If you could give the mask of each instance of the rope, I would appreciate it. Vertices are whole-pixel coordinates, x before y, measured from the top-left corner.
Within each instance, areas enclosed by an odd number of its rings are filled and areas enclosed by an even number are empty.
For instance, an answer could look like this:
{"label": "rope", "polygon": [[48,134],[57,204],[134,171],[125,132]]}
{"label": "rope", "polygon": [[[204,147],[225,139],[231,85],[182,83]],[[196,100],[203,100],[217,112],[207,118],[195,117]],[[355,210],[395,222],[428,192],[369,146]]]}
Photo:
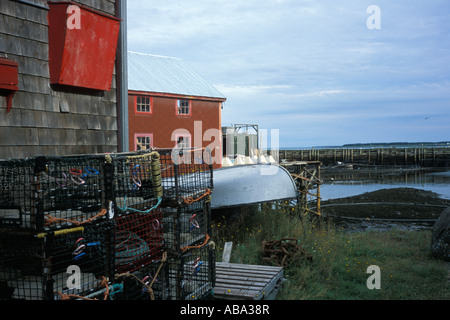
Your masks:
{"label": "rope", "polygon": [[294,238],[282,238],[284,239],[269,241],[262,241],[262,248],[263,260],[274,263],[279,266],[284,267],[286,266],[289,259],[300,252],[308,259],[312,259],[312,257],[303,249],[298,245],[298,240]]}
{"label": "rope", "polygon": [[145,210],[140,210],[130,207],[129,208],[126,204],[127,196],[125,196],[124,199],[123,207],[118,207],[119,209],[123,211],[130,210],[141,213],[148,213],[157,208],[160,204],[162,200],[161,196],[160,198],[159,196],[157,204],[150,208],[151,209]]}
{"label": "rope", "polygon": [[151,158],[151,169],[153,180],[154,187],[155,191],[157,197],[160,198],[163,196],[163,191],[161,173],[160,155],[157,151],[153,151],[147,154],[132,156],[128,156],[126,161],[130,161],[137,160]]}
{"label": "rope", "polygon": [[162,180],[161,175],[161,171],[160,156],[158,152],[153,152],[151,167],[153,178],[153,182],[155,185],[156,192],[156,196],[161,198],[163,195]]}
{"label": "rope", "polygon": [[[61,300],[69,300],[72,298],[80,299],[85,300],[99,300],[96,298],[92,298],[84,297],[79,295],[73,294],[64,294],[58,291],[57,293],[61,298]],[[109,288],[108,283],[105,277],[103,275],[101,282],[100,281],[100,286],[105,287],[106,291],[105,289],[103,300],[107,300],[107,298],[109,294]]]}
{"label": "rope", "polygon": [[200,248],[207,244],[210,238],[211,237],[207,234],[205,234],[205,240],[202,244],[195,246],[187,246],[179,248],[183,251],[187,251],[185,250],[191,249]]}
{"label": "rope", "polygon": [[148,244],[136,234],[126,230],[116,232],[116,240],[122,241],[115,246],[115,260],[117,265],[122,265],[131,263],[136,261],[140,259],[145,253],[149,251]]}
{"label": "rope", "polygon": [[159,266],[150,284],[147,284],[135,275],[129,272],[118,274],[115,275],[116,278],[119,278],[123,276],[131,277],[133,278],[141,284],[148,289],[147,291],[150,296],[151,300],[155,300],[155,299],[152,287],[154,282],[158,275],[164,263],[166,262],[167,258],[167,252],[163,252],[160,265]]}
{"label": "rope", "polygon": [[195,199],[192,197],[186,197],[188,198],[181,197],[185,203],[189,204],[193,204],[192,203],[197,201],[211,194],[211,190],[210,189],[206,189],[205,193],[199,197]]}
{"label": "rope", "polygon": [[50,215],[46,215],[47,219],[45,222],[46,227],[47,226],[62,221],[71,223],[79,226],[85,223],[90,223],[94,220],[106,214],[107,213],[107,209],[103,209],[96,215],[95,216],[83,221],[78,221],[62,218],[57,218],[53,217]]}

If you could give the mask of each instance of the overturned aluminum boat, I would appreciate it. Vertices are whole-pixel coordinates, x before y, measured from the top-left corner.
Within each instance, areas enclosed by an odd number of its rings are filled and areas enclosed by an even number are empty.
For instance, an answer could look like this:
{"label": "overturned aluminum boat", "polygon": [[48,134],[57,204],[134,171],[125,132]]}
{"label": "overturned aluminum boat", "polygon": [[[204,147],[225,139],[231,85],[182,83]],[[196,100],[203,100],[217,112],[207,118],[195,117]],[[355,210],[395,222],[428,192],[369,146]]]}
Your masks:
{"label": "overturned aluminum boat", "polygon": [[229,167],[225,167],[215,170],[213,174],[214,178],[214,190],[212,194],[211,207],[213,209],[252,204],[269,202],[288,199],[294,199],[298,197],[297,188],[289,172],[281,166],[268,164],[256,164],[252,165],[241,165]]}

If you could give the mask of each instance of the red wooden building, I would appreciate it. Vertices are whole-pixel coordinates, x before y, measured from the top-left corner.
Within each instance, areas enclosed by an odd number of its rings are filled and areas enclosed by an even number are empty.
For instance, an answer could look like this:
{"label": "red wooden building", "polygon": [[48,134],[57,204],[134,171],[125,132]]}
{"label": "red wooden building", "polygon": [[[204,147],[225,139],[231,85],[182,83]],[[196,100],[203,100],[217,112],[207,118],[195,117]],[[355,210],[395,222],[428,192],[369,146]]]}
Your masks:
{"label": "red wooden building", "polygon": [[176,146],[189,147],[211,147],[215,168],[221,167],[222,152],[221,111],[223,102],[227,99],[219,91],[178,58],[166,57],[132,52],[128,52],[128,97],[129,111],[128,115],[129,129],[129,146],[130,150],[146,149],[150,147],[167,148],[172,148]]}

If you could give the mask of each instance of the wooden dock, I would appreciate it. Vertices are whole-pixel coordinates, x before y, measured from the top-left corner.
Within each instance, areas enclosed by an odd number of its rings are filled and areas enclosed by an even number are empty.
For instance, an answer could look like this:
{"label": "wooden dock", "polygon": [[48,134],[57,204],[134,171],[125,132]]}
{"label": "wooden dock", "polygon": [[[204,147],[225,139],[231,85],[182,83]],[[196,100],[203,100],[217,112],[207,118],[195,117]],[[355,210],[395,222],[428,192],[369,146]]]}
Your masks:
{"label": "wooden dock", "polygon": [[444,146],[440,147],[407,147],[403,148],[399,147],[394,148],[384,147],[362,148],[343,148],[321,149],[289,150],[277,150],[280,161],[284,159],[289,162],[296,161],[320,161],[325,165],[333,164],[339,161],[346,163],[355,163],[373,165],[417,165],[433,167],[445,167],[450,165],[450,150],[449,146]]}
{"label": "wooden dock", "polygon": [[239,264],[223,262],[216,262],[216,277],[214,291],[214,299],[249,300],[273,300],[278,292],[282,284],[284,272],[282,267],[277,267],[258,265]]}

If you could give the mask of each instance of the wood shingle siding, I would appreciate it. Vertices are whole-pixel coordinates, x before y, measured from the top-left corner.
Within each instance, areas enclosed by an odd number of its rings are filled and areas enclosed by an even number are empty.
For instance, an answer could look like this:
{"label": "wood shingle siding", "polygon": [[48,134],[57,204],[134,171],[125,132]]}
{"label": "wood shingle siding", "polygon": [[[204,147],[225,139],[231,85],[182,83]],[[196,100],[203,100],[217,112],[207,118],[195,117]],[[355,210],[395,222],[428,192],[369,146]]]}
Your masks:
{"label": "wood shingle siding", "polygon": [[[19,63],[18,71],[19,89],[13,97],[11,111],[6,115],[6,98],[0,95],[0,158],[21,158],[26,156],[79,154],[83,153],[118,152],[118,142],[116,74],[114,70],[111,91],[98,91],[50,85],[49,60],[48,10],[44,2],[37,1],[35,6],[18,1],[2,0],[0,4],[0,57],[5,57]],[[73,2],[115,17],[115,1],[103,0],[83,0]]]}

